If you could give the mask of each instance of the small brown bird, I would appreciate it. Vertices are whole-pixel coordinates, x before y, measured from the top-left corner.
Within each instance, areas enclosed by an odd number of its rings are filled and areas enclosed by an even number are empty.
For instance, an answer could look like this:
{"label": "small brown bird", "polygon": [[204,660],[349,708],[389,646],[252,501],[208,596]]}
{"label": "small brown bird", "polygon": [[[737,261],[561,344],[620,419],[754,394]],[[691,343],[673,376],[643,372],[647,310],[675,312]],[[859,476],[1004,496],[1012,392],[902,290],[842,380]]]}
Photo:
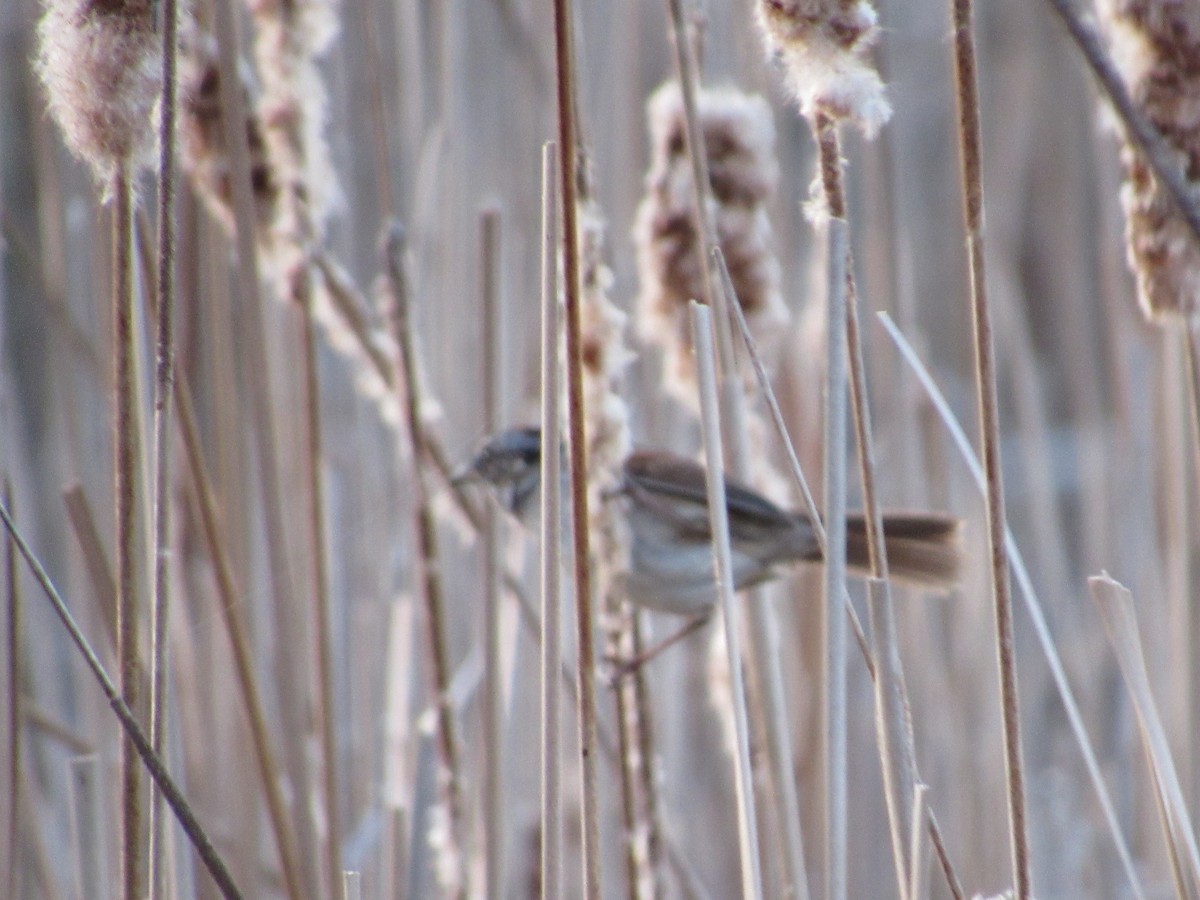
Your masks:
{"label": "small brown bird", "polygon": [[[688,459],[658,449],[633,452],[623,465],[623,488],[611,499],[627,509],[632,540],[630,563],[623,582],[630,599],[646,607],[682,615],[698,615],[709,611],[717,602],[704,467]],[[752,490],[728,480],[726,487],[735,588],[749,587],[778,576],[782,565],[821,561],[822,555],[811,521],[805,513],[787,512]],[[885,512],[882,519],[890,576],[933,590],[944,591],[956,585],[960,566],[959,519],[937,513]],[[538,515],[541,439],[537,428],[521,428],[500,432],[485,445],[463,474],[483,479],[497,489],[509,511],[526,522]],[[856,513],[848,515],[846,553],[848,569],[865,575],[869,568],[869,552],[865,517]]]}

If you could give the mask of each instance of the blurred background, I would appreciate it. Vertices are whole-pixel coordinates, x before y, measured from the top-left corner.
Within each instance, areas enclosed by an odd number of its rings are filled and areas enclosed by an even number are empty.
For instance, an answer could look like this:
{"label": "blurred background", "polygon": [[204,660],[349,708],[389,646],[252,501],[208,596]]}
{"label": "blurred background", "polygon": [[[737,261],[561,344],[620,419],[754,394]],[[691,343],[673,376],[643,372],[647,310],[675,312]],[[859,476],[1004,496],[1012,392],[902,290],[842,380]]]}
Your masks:
{"label": "blurred background", "polygon": [[[1192,606],[1196,472],[1182,334],[1143,323],[1124,259],[1116,137],[1079,54],[1045,4],[981,4],[978,13],[989,285],[993,296],[1008,514],[1076,695],[1147,897],[1174,896],[1153,790],[1133,710],[1085,580],[1105,570],[1133,591],[1149,676],[1190,808],[1197,810],[1200,684],[1191,646],[1200,632]],[[259,290],[265,329],[255,350],[233,243],[185,170],[179,179],[178,366],[194,397],[203,447],[307,896],[328,896],[331,820],[343,868],[361,873],[363,897],[441,896],[446,850],[418,568],[411,445],[364,354],[335,314],[317,334],[329,619],[315,626],[305,446],[302,316],[263,262]],[[412,314],[430,428],[453,466],[468,460],[485,434],[483,343],[502,355],[502,423],[537,421],[541,144],[555,136],[553,24],[549,3],[386,0],[307,1],[295,15],[325,18],[331,38],[302,85],[329,161],[302,170],[314,209],[313,245],[373,316],[381,231],[394,218],[406,228]],[[874,316],[887,309],[931,370],[972,438],[977,426],[947,4],[886,1],[875,55],[895,114],[874,142],[846,129],[847,185],[884,505],[953,512],[965,519],[966,578],[950,597],[898,590],[897,613],[921,775],[967,894],[995,895],[1010,885],[1003,760],[983,502],[943,426]],[[110,671],[116,672],[110,592],[113,527],[111,216],[91,173],[64,148],[33,67],[38,1],[9,0],[0,30],[0,469],[12,510]],[[10,564],[3,591],[0,893],[16,898],[115,897],[118,867],[118,724],[24,565]],[[168,762],[248,897],[286,896],[189,464],[173,430]],[[614,278],[609,297],[631,316],[626,339],[637,355],[624,380],[636,443],[699,452],[690,408],[662,390],[659,351],[638,345],[634,219],[650,157],[645,100],[674,70],[665,2],[577,3],[578,113]],[[749,4],[700,3],[703,84],[763,94],[773,113],[780,178],[769,208],[787,313],[774,380],[808,478],[820,487],[823,244],[802,211],[814,173],[814,140],[765,54]],[[733,896],[739,883],[732,767],[713,693],[711,628],[653,661],[647,671],[663,835],[672,859],[656,867],[658,896]],[[1015,621],[1035,892],[1040,898],[1133,897],[1021,599]],[[463,857],[472,895],[482,895],[484,745],[481,737],[483,556],[478,535],[431,473],[467,828]],[[506,896],[537,896],[539,774],[537,647],[511,595],[503,600]],[[821,889],[819,574],[804,569],[772,588],[813,896]],[[896,896],[868,677],[855,649],[850,668],[850,897]],[[606,897],[635,896],[623,866],[619,780],[608,758],[600,766]],[[316,654],[322,627],[331,647],[336,817],[324,806]],[[269,4],[234,4],[249,101],[263,91]],[[483,329],[480,213],[499,210],[501,329]],[[172,824],[168,852],[170,897],[217,896]],[[139,286],[154,285],[155,182],[148,171],[138,181]],[[514,522],[505,524],[506,560],[536,602],[536,547]],[[154,326],[139,313],[143,410],[150,423]],[[567,805],[568,896],[579,895],[577,803]],[[196,0],[190,59],[215,27],[212,1]],[[781,877],[766,821],[768,896],[777,896]],[[611,689],[600,685],[601,724],[615,728]],[[670,633],[674,619],[646,615],[650,635]],[[783,458],[773,436],[762,447],[764,469]],[[256,391],[265,389],[273,437],[266,438]],[[263,477],[278,480],[279,509],[269,511]],[[776,502],[799,505],[777,478]],[[930,895],[950,896],[935,870]]]}

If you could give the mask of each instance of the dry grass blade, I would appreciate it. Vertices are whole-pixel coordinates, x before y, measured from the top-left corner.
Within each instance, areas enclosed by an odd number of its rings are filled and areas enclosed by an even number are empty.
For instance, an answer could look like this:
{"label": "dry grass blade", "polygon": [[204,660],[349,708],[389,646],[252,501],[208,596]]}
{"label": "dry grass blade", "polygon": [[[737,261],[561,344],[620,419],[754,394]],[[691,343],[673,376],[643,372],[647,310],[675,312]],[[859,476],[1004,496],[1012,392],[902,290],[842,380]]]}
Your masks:
{"label": "dry grass blade", "polygon": [[[5,634],[8,660],[7,672],[8,752],[6,780],[8,787],[8,815],[6,825],[5,843],[7,848],[4,878],[8,896],[17,897],[18,867],[17,863],[20,838],[20,814],[22,717],[21,680],[22,625],[20,588],[17,575],[16,549],[10,537],[6,536],[4,543],[4,572],[5,606],[7,617]],[[5,477],[3,488],[3,501],[9,508],[13,508],[11,484]]]}
{"label": "dry grass blade", "polygon": [[[1140,899],[1145,897],[1129,848],[1117,819],[1116,811],[1101,773],[1097,757],[1085,727],[1078,703],[1067,679],[1064,666],[1021,553],[1008,526],[1004,532],[1014,572],[1040,647],[1046,659],[1101,808],[1109,831],[1134,894]],[[984,470],[971,446],[970,441],[932,377],[909,343],[885,313],[879,313],[879,319],[898,349],[905,362],[914,373],[954,443],[981,494],[987,491]]]}
{"label": "dry grass blade", "polygon": [[[1132,702],[1156,787],[1164,802],[1172,853],[1187,861],[1192,885],[1200,887],[1200,851],[1166,733],[1150,685],[1131,593],[1122,585],[1104,574],[1088,578],[1089,592],[1099,612],[1121,670],[1127,691]],[[1181,896],[1191,895],[1186,890]]]}
{"label": "dry grass blade", "polygon": [[723,618],[737,746],[736,773],[735,783],[738,799],[737,817],[742,869],[742,897],[747,898],[762,898],[763,888],[750,758],[749,731],[738,629],[738,610],[735,604],[734,587],[715,368],[716,364],[710,309],[693,301],[691,308],[694,346],[696,354],[706,461],[706,489],[712,537],[715,572]]}

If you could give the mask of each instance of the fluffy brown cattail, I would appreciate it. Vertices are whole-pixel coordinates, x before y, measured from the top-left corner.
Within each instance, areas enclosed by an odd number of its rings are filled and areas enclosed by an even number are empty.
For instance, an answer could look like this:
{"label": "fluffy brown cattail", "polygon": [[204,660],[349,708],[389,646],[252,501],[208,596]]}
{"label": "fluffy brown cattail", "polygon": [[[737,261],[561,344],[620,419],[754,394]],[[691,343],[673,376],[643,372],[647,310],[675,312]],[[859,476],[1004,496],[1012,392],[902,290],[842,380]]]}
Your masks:
{"label": "fluffy brown cattail", "polygon": [[876,38],[878,27],[875,9],[865,0],[758,0],[756,12],[768,49],[779,57],[786,71],[786,79],[805,116],[811,120],[818,111],[837,119],[846,119],[857,123],[869,137],[890,117],[891,110],[878,74],[864,55]]}
{"label": "fluffy brown cattail", "polygon": [[107,187],[111,182],[119,163],[128,162],[136,166],[146,161],[157,141],[153,114],[161,88],[161,42],[155,31],[153,0],[57,0],[48,4],[38,29],[39,45],[37,67],[48,93],[49,109],[60,126],[69,149],[91,166],[98,179]]}
{"label": "fluffy brown cattail", "polygon": [[[652,147],[651,166],[646,179],[646,193],[638,209],[635,227],[640,285],[639,326],[645,340],[662,345],[666,353],[666,383],[691,404],[696,400],[687,303],[703,297],[703,247],[695,226],[692,172],[687,156],[683,104],[677,83],[669,81],[654,92],[647,105]],[[765,352],[770,353],[771,336],[787,316],[779,291],[779,265],[770,248],[772,237],[766,206],[776,186],[778,171],[774,155],[774,130],[769,107],[761,97],[725,88],[700,90],[697,96],[697,113],[707,152],[715,233],[729,269],[738,298]]]}
{"label": "fluffy brown cattail", "polygon": [[[1126,81],[1132,97],[1182,160],[1185,175],[1195,191],[1200,188],[1200,65],[1200,5],[1176,0],[1098,0],[1097,7],[1110,40],[1115,61]],[[1125,213],[1128,262],[1136,278],[1140,305],[1150,320],[1190,316],[1200,311],[1200,246],[1137,148],[1126,136],[1120,153],[1127,177],[1120,196]]]}

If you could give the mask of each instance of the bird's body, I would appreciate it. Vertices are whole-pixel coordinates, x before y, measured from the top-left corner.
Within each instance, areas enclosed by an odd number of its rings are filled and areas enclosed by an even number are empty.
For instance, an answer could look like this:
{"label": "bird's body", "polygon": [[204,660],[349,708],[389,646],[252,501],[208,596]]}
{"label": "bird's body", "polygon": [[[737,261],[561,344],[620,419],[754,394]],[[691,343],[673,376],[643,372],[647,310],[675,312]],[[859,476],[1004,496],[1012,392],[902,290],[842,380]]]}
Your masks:
{"label": "bird's body", "polygon": [[[633,452],[624,462],[622,489],[608,501],[621,503],[627,512],[631,541],[629,568],[622,576],[624,588],[630,600],[649,608],[677,614],[696,615],[710,610],[717,602],[704,467],[690,460],[659,449]],[[822,560],[820,545],[808,515],[785,511],[759,494],[730,480],[726,484],[734,587],[742,589],[776,577],[783,565]],[[884,513],[884,534],[891,576],[935,590],[946,590],[956,583],[959,569],[958,520],[941,514]],[[509,510],[526,521],[538,515],[540,432],[536,429],[514,429],[492,438],[472,463],[469,470],[498,489]],[[852,571],[867,572],[870,561],[864,516],[853,514],[847,518],[847,565]]]}

